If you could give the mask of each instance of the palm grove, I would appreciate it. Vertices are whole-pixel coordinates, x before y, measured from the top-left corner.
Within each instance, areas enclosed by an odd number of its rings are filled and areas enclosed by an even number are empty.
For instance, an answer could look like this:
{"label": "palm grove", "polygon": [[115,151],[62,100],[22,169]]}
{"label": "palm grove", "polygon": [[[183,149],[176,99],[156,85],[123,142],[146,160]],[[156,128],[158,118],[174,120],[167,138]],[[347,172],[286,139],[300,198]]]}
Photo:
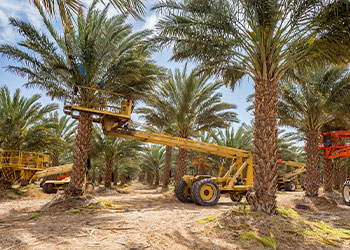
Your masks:
{"label": "palm grove", "polygon": [[[349,81],[346,68],[341,70],[329,81],[323,81],[319,69],[332,70],[330,64],[345,65],[349,62],[349,1],[319,1],[281,0],[259,1],[243,0],[193,1],[161,1],[153,7],[163,15],[157,26],[156,33],[152,35],[151,31],[133,32],[124,15],[107,16],[108,7],[102,10],[96,9],[97,0],[84,12],[80,8],[69,18],[60,10],[64,30],[62,34],[53,27],[41,6],[52,12],[48,5],[40,5],[40,1],[32,1],[37,5],[46,27],[45,34],[29,23],[11,17],[10,24],[25,38],[16,46],[5,44],[0,45],[0,53],[21,64],[8,66],[8,70],[27,78],[25,86],[39,88],[54,99],[61,100],[73,91],[75,85],[97,87],[102,81],[106,90],[123,94],[136,101],[143,101],[147,107],[137,109],[149,129],[186,138],[199,138],[201,131],[209,131],[214,143],[221,132],[214,129],[227,127],[229,123],[238,121],[232,104],[222,102],[218,89],[223,85],[229,86],[234,92],[237,84],[247,75],[254,81],[254,126],[253,130],[254,178],[252,209],[274,214],[276,207],[276,189],[278,173],[277,154],[279,149],[277,124],[295,127],[308,140],[306,156],[308,165],[306,195],[317,196],[319,181],[317,177],[319,169],[315,144],[319,132],[324,128],[328,128],[337,120],[348,120],[342,111],[349,110],[349,103],[343,102],[349,93]],[[77,125],[70,187],[65,191],[67,196],[82,195],[85,179],[86,165],[91,146],[95,145],[105,158],[106,174],[105,183],[111,183],[111,168],[121,166],[121,162],[132,166],[132,159],[141,166],[151,165],[156,173],[164,168],[163,185],[167,187],[173,150],[167,146],[165,156],[159,155],[161,149],[146,148],[142,145],[129,145],[136,151],[144,149],[144,153],[124,157],[117,149],[123,141],[114,141],[99,134],[93,127],[91,114],[81,113]],[[172,60],[180,61],[189,60],[199,64],[189,75],[186,69],[168,73],[149,58],[158,49],[171,46],[173,50]],[[187,172],[188,152],[180,148],[177,158],[176,182]],[[312,112],[327,113],[328,103],[335,103],[337,110],[308,125],[306,115]],[[129,5],[123,9],[137,17],[142,13],[142,5]],[[307,105],[300,107],[309,100],[314,103],[312,98],[319,100],[317,108]],[[118,8],[127,2],[111,1]],[[90,96],[81,95],[81,102],[88,100]],[[90,143],[94,129],[97,138]],[[343,128],[348,128],[349,123],[345,122]],[[245,149],[251,145],[241,145]],[[139,0],[130,2],[140,4]],[[80,71],[82,65],[86,72]],[[334,94],[337,88],[342,89]]]}

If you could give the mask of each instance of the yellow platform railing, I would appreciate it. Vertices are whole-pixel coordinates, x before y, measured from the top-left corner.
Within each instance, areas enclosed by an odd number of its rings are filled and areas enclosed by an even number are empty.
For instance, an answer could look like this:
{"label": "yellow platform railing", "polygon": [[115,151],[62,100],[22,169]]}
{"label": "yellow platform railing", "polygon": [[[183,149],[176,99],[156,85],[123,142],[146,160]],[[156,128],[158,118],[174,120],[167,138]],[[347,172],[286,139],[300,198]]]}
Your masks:
{"label": "yellow platform railing", "polygon": [[43,169],[49,167],[49,156],[41,153],[30,152],[26,151],[10,150],[0,150],[0,167],[23,168],[34,168]]}

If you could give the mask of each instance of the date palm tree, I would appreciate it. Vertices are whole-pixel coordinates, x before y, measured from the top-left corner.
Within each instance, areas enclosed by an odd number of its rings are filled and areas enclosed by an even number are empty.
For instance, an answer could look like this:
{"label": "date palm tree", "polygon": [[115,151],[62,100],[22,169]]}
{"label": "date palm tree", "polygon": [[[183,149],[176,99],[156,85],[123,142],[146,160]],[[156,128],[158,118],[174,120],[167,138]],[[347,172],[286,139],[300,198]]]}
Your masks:
{"label": "date palm tree", "polygon": [[[141,168],[146,172],[151,172],[154,177],[155,175],[154,185],[158,186],[160,181],[160,172],[161,168],[163,168],[165,161],[165,148],[161,146],[155,145],[151,145],[146,147],[144,151],[141,155],[140,158]],[[154,183],[149,183],[152,184]]]}
{"label": "date palm tree", "polygon": [[136,158],[140,150],[142,150],[142,143],[137,141],[130,140],[112,137],[104,135],[102,130],[99,126],[95,126],[92,140],[92,144],[91,157],[101,158],[105,164],[105,187],[111,187],[112,181],[113,170],[116,164],[116,162],[131,158]]}
{"label": "date palm tree", "polygon": [[[350,73],[346,67],[327,67],[316,71],[303,71],[295,70],[291,76],[291,80],[282,82],[280,86],[281,94],[279,109],[280,124],[296,128],[300,133],[304,134],[306,141],[307,174],[306,179],[306,196],[318,196],[319,184],[320,180],[318,142],[322,128],[327,124],[339,118],[336,114],[343,113],[349,113],[349,107],[342,101],[350,98]],[[328,176],[327,172],[329,167],[324,164],[325,172],[325,190],[332,189],[332,178]]]}
{"label": "date palm tree", "polygon": [[[187,59],[200,63],[202,72],[211,75],[221,76],[224,82],[234,90],[236,85],[245,75],[254,80],[255,94],[254,166],[254,193],[252,201],[253,210],[263,211],[269,214],[274,213],[276,208],[276,191],[278,171],[277,164],[278,139],[277,124],[278,83],[287,71],[297,65],[306,66],[323,63],[325,59],[341,62],[348,62],[350,49],[346,49],[349,44],[349,34],[346,30],[349,25],[349,12],[339,2],[349,5],[345,1],[303,0],[266,0],[262,1],[244,0],[203,1],[197,0],[179,1],[167,0],[161,0],[154,8],[166,15],[158,23],[158,36],[153,40],[162,46],[174,45],[172,59],[179,61]],[[339,31],[334,35],[332,28],[335,24]],[[336,2],[329,8],[324,8],[325,4]],[[328,19],[329,14],[340,18]]]}
{"label": "date palm tree", "polygon": [[[146,124],[145,129],[153,132],[162,133],[172,134],[171,129],[171,121],[168,119],[165,108],[160,101],[160,94],[155,92],[151,92],[145,101],[148,107],[144,108],[140,108],[136,109],[135,113],[141,114],[141,118],[146,119]],[[168,190],[168,186],[170,181],[171,161],[172,153],[172,146],[166,146],[165,162],[162,179],[162,191]],[[164,95],[162,98],[166,98]]]}
{"label": "date palm tree", "polygon": [[[45,9],[50,16],[56,16],[57,12],[57,7],[63,25],[68,28],[68,24],[72,22],[73,16],[74,14],[78,14],[84,6],[85,7],[83,0],[30,0],[37,8],[41,8]],[[111,3],[114,7],[124,14],[130,14],[134,17],[141,19],[141,15],[145,14],[144,13],[145,7],[141,0],[111,0],[107,1],[101,0],[95,1],[104,4],[107,2]]]}
{"label": "date palm tree", "polygon": [[50,113],[50,114],[47,120],[52,123],[55,124],[55,127],[51,129],[51,133],[56,137],[61,140],[61,142],[59,146],[54,147],[50,150],[52,153],[52,166],[59,166],[61,162],[60,161],[61,156],[62,152],[69,155],[71,153],[67,152],[72,149],[74,141],[74,137],[76,130],[76,126],[77,122],[76,120],[72,120],[69,116],[64,115],[64,116],[59,117],[59,114],[56,110],[54,113]]}
{"label": "date palm tree", "polygon": [[[208,133],[203,133],[201,137],[201,141],[207,142],[219,145],[241,149],[251,151],[253,150],[252,142],[253,136],[253,127],[244,123],[239,126],[237,130],[232,127],[227,127],[224,129],[217,129]],[[205,155],[206,159],[205,161],[209,163],[213,166],[216,171],[218,168],[222,163],[222,158],[220,157],[208,155],[207,154],[197,153],[197,155]],[[224,167],[227,168],[231,165],[231,159],[226,159],[224,163]]]}
{"label": "date palm tree", "polygon": [[[128,98],[137,100],[144,96],[145,91],[149,90],[157,77],[159,70],[149,58],[152,51],[147,42],[149,31],[144,31],[133,34],[131,25],[125,24],[126,17],[118,15],[107,17],[107,7],[101,11],[95,9],[95,1],[88,10],[86,17],[79,15],[77,21],[77,28],[66,30],[62,36],[55,30],[41,10],[41,14],[45,23],[49,36],[41,32],[30,24],[10,17],[10,23],[25,39],[16,46],[5,44],[0,46],[0,53],[21,63],[21,66],[8,66],[9,71],[27,77],[26,87],[36,87],[44,91],[53,98],[61,100],[66,96],[71,96],[76,84],[88,87],[97,87],[102,82],[106,90],[125,94]],[[80,196],[83,192],[83,186],[85,182],[86,164],[88,158],[92,126],[92,117],[90,113],[80,112],[79,119],[70,185],[65,191],[66,196]],[[83,104],[95,96],[88,96],[86,92],[81,92],[79,102]]]}
{"label": "date palm tree", "polygon": [[253,150],[252,142],[253,138],[253,127],[244,123],[235,131],[234,127],[230,128],[226,128],[225,130],[218,130],[214,132],[211,133],[212,141],[214,143],[220,145],[251,151]]}
{"label": "date palm tree", "polygon": [[[141,114],[141,118],[145,119],[150,124],[157,124],[161,123],[166,124],[167,130],[173,136],[184,138],[192,138],[197,136],[199,131],[209,130],[213,128],[226,127],[231,122],[238,122],[236,113],[231,110],[235,108],[235,105],[226,103],[221,101],[222,94],[217,92],[219,88],[223,86],[223,83],[218,81],[214,82],[209,82],[209,78],[204,76],[200,77],[196,75],[196,69],[192,70],[188,76],[187,71],[187,66],[185,66],[182,72],[177,68],[173,74],[169,72],[170,77],[166,80],[162,81],[146,101],[146,104],[150,107],[140,108],[137,112]],[[180,181],[182,177],[187,171],[187,149],[179,149],[177,168],[175,179],[176,183]]]}
{"label": "date palm tree", "polygon": [[[45,121],[45,116],[58,108],[57,104],[42,105],[39,101],[40,95],[36,94],[29,98],[24,97],[20,95],[20,89],[17,89],[12,96],[7,86],[2,86],[0,89],[0,149],[5,150],[18,150],[42,152],[46,150],[49,145],[59,145],[59,140],[51,133],[51,129],[56,125]],[[3,168],[1,172],[0,181],[0,189],[4,189],[9,188],[12,184],[12,170],[9,168]]]}

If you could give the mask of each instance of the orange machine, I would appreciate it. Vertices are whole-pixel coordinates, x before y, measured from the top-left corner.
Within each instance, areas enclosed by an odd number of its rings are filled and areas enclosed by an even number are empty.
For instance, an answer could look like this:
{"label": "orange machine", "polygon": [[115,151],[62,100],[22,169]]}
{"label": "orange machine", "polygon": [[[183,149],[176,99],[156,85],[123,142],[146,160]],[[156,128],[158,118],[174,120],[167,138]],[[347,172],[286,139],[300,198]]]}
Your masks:
{"label": "orange machine", "polygon": [[339,157],[342,158],[350,157],[350,131],[332,131],[328,132],[322,132],[321,137],[321,142],[319,146],[319,150],[323,150],[323,154],[325,159],[331,159]]}
{"label": "orange machine", "polygon": [[[321,142],[319,146],[319,151],[323,151],[323,155],[325,159],[343,158],[350,157],[350,131],[332,131],[328,132],[322,132],[321,137]],[[346,205],[350,206],[350,181],[346,181],[343,185],[342,192],[343,200]]]}
{"label": "orange machine", "polygon": [[[200,174],[201,175],[206,174],[206,173],[208,170],[207,166],[208,167],[212,166],[212,164],[208,163],[207,162],[203,160],[203,156],[197,156],[196,158],[195,156],[192,162],[192,165],[195,166],[196,166],[196,175]],[[209,169],[209,170],[211,173],[212,176],[212,169]]]}

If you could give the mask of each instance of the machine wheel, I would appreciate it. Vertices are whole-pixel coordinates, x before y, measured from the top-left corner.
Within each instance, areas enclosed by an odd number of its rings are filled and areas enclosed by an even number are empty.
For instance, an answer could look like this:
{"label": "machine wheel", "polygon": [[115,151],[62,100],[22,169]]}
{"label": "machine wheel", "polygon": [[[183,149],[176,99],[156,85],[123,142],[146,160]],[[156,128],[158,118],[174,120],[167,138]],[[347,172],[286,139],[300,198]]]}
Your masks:
{"label": "machine wheel", "polygon": [[44,193],[48,193],[47,190],[48,184],[43,183],[42,189]]}
{"label": "machine wheel", "polygon": [[94,190],[95,186],[92,182],[86,182],[85,187],[85,191],[90,192]]}
{"label": "machine wheel", "polygon": [[350,206],[350,182],[348,181],[347,181],[343,184],[342,191],[342,195],[344,202],[347,206]]}
{"label": "machine wheel", "polygon": [[193,193],[195,198],[194,199],[198,205],[207,206],[211,206],[216,205],[220,197],[220,190],[216,182],[210,179],[204,179],[196,181],[198,182],[194,187]]}
{"label": "machine wheel", "polygon": [[188,187],[187,183],[183,180],[181,180],[175,187],[175,194],[178,199],[182,202],[188,203],[192,201],[190,193],[190,189]]}
{"label": "machine wheel", "polygon": [[54,189],[54,184],[52,183],[47,183],[49,184],[44,184],[44,186],[47,185],[46,191],[48,192],[46,193],[57,193],[57,191],[58,190]]}
{"label": "machine wheel", "polygon": [[197,185],[198,185],[199,181],[195,181],[192,185],[191,190],[190,188],[191,197],[194,203],[198,204],[199,206],[199,204],[196,199],[196,197],[194,191],[195,190]]}
{"label": "machine wheel", "polygon": [[286,191],[295,191],[296,189],[296,184],[292,181],[288,182],[287,181],[284,185]]}
{"label": "machine wheel", "polygon": [[240,202],[242,198],[242,193],[234,191],[230,192],[230,197],[233,202]]}

